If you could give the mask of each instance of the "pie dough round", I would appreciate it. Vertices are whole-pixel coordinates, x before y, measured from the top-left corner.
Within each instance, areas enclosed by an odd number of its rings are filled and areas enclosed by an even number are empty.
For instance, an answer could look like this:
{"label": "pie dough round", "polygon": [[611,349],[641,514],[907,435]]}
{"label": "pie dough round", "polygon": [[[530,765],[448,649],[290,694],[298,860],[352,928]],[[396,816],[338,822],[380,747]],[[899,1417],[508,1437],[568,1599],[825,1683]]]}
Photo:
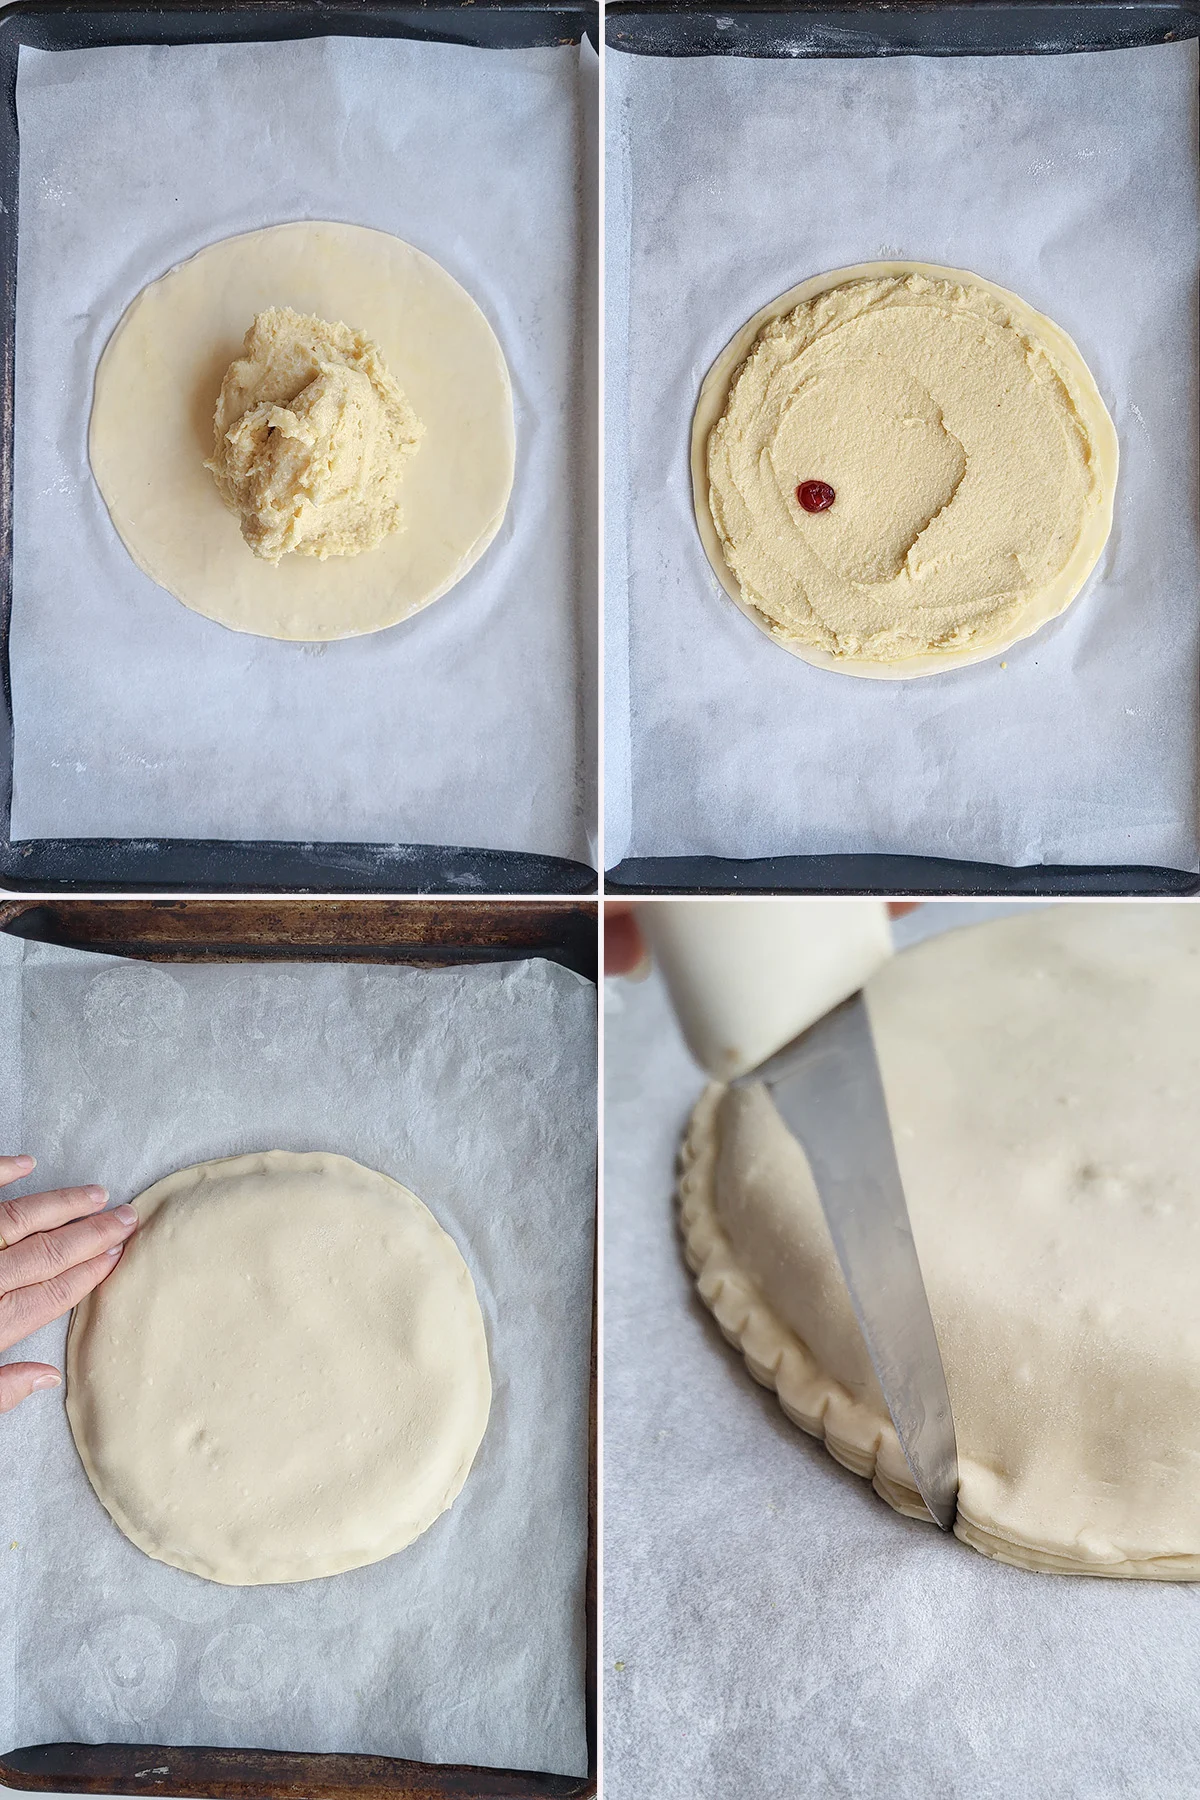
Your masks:
{"label": "pie dough round", "polygon": [[[881,262],[842,269],[807,281],[765,307],[732,339],[704,380],[693,422],[691,460],[696,519],[706,554],[725,590],[772,641],[817,667],[860,676],[895,679],[936,673],[996,656],[1064,611],[1090,575],[1111,530],[1118,460],[1116,431],[1082,356],[1067,334],[1016,296],[968,272],[911,262]],[[810,481],[829,483],[837,497],[824,511],[808,512],[798,502],[797,487]]]}
{"label": "pie dough round", "polygon": [[[983,1554],[1029,1569],[1186,1581],[1200,1578],[1200,1146],[1194,1103],[1200,1084],[1200,907],[1184,904],[1062,904],[947,933],[895,957],[866,988],[911,1217],[952,1401],[961,1472],[956,1534]],[[679,1193],[687,1256],[704,1299],[759,1381],[774,1387],[785,1412],[901,1512],[926,1519],[862,1342],[804,1156],[762,1087],[711,1087],[695,1109],[684,1148]]]}
{"label": "pie dough round", "polygon": [[390,1178],[337,1155],[272,1151],[195,1165],[158,1181],[136,1201],[141,1224],[113,1275],[76,1308],[69,1333],[67,1410],[76,1445],[94,1490],[125,1536],[156,1560],[230,1586],[293,1582],[342,1572],[390,1556],[422,1534],[460,1493],[484,1433],[492,1397],[485,1329],[470,1273],[456,1245],[417,1197]]}
{"label": "pie dough round", "polygon": [[[337,222],[298,222],[232,237],[209,246],[144,289],[123,314],[97,368],[89,438],[90,464],[114,525],[138,567],[190,608],[235,630],[274,638],[313,641],[357,636],[394,625],[447,592],[485,551],[503,520],[515,470],[513,406],[507,365],[495,334],[473,299],[437,262],[389,233]],[[387,366],[425,430],[418,450],[405,468],[402,499],[405,527],[359,557],[290,556],[272,567],[249,550],[204,463],[213,453],[213,417],[222,383],[256,314],[277,307],[345,324],[379,346]]]}

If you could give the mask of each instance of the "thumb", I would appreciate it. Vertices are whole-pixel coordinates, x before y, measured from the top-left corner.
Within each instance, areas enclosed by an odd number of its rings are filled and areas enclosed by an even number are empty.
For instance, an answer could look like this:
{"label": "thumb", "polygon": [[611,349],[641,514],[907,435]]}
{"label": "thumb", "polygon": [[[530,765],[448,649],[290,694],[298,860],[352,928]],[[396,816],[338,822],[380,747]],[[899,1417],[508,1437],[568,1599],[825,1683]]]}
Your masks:
{"label": "thumb", "polygon": [[52,1366],[35,1363],[14,1363],[0,1366],[0,1414],[10,1411],[36,1390],[52,1388],[61,1385],[61,1376]]}

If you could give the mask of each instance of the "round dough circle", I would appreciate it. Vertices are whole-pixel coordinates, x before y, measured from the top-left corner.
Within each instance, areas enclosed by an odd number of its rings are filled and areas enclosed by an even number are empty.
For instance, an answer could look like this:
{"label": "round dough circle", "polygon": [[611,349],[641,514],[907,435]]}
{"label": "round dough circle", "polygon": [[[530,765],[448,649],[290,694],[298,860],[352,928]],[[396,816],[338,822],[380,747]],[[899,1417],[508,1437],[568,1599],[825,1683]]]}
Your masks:
{"label": "round dough circle", "polygon": [[[961,1473],[956,1535],[982,1553],[1023,1568],[1169,1580],[1200,1580],[1200,1335],[1195,1300],[1200,1273],[1200,1143],[1193,1112],[1200,1070],[1200,908],[1186,903],[1057,905],[946,933],[896,957],[866,988],[909,1209],[953,1406]],[[702,1296],[759,1381],[775,1388],[784,1411],[901,1512],[926,1519],[858,1330],[805,1158],[762,1087],[710,1088],[697,1106],[687,1135],[679,1193],[687,1255]]]}
{"label": "round dough circle", "polygon": [[[1111,529],[1118,464],[1118,443],[1115,428],[1084,358],[1067,334],[1016,295],[970,272],[909,261],[886,261],[845,267],[802,282],[760,310],[729,342],[704,379],[692,423],[691,470],[695,517],[705,553],[721,585],[735,603],[773,642],[815,667],[860,677],[894,680],[934,674],[990,659],[1036,631],[1064,611],[1079,592],[1101,554]],[[765,328],[795,309],[844,284],[915,276],[980,290],[1002,306],[1035,350],[1044,354],[1066,390],[1090,441],[1093,494],[1078,540],[1056,578],[1034,596],[1010,626],[990,641],[891,660],[850,657],[786,636],[746,597],[726,557],[710,506],[708,447],[710,435],[726,410],[734,382]]]}
{"label": "round dough circle", "polygon": [[[386,232],[341,223],[296,222],[229,238],[209,246],[146,287],[129,306],[105,348],[97,369],[89,437],[91,467],[117,532],[139,567],[189,608],[235,630],[281,639],[319,641],[362,635],[395,625],[446,593],[482,554],[502,523],[514,476],[514,430],[511,388],[504,355],[489,323],[466,291],[434,260]],[[400,486],[405,527],[362,555],[325,559],[291,553],[274,567],[253,555],[203,462],[213,451],[213,416],[224,373],[239,354],[255,314],[276,305],[348,325],[375,341],[426,431]]]}
{"label": "round dough circle", "polygon": [[485,1328],[470,1274],[457,1247],[420,1200],[397,1182],[340,1155],[272,1151],[195,1165],[160,1180],[136,1201],[141,1223],[112,1276],[75,1308],[68,1340],[67,1410],[76,1445],[94,1490],[123,1533],[152,1558],[227,1585],[285,1583],[338,1573],[390,1556],[422,1534],[459,1494],[484,1434],[492,1397]]}

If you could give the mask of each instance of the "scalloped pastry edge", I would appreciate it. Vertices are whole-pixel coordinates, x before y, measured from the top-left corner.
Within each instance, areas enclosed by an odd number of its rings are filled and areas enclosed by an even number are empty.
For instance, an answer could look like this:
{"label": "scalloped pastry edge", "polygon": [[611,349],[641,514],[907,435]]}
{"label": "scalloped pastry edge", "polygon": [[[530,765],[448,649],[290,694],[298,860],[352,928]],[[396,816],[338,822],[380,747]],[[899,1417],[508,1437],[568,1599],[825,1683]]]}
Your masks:
{"label": "scalloped pastry edge", "polygon": [[[678,1157],[676,1200],[685,1256],[700,1295],[727,1340],[741,1352],[751,1377],[773,1392],[789,1420],[822,1443],[829,1454],[851,1472],[867,1480],[885,1502],[905,1517],[934,1524],[914,1485],[895,1430],[821,1367],[809,1347],[776,1313],[752,1276],[742,1268],[716,1207],[715,1170],[719,1147],[717,1116],[725,1088],[715,1082],[706,1087],[688,1119]],[[989,1558],[1027,1571],[1170,1581],[1200,1581],[1200,1555],[1178,1555],[1102,1562],[1075,1558],[1000,1536],[984,1523],[970,1518],[960,1504],[953,1530],[959,1540]]]}

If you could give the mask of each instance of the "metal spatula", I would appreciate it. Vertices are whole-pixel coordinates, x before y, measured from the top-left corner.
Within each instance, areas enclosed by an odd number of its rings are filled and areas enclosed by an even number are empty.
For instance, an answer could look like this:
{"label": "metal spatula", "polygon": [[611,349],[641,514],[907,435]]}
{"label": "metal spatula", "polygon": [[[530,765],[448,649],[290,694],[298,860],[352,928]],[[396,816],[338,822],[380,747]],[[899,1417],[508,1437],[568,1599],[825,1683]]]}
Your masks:
{"label": "metal spatula", "polygon": [[956,1441],[945,1376],[911,1230],[866,1002],[858,991],[734,1085],[763,1082],[777,1109],[807,1155],[853,1308],[914,1481],[934,1520],[945,1530],[953,1525],[958,1484]]}

